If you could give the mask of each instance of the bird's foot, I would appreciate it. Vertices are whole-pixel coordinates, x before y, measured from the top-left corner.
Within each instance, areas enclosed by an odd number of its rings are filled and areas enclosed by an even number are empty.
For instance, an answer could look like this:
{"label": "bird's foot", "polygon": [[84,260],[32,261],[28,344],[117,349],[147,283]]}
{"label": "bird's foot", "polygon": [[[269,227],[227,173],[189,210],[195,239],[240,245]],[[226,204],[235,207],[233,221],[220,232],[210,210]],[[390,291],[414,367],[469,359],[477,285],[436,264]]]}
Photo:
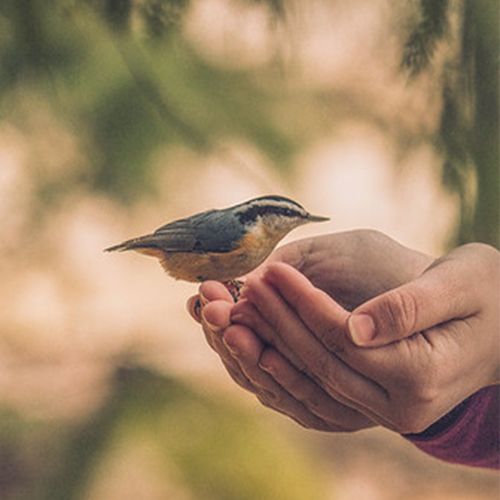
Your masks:
{"label": "bird's foot", "polygon": [[234,301],[235,302],[239,301],[241,288],[243,287],[244,283],[243,281],[233,279],[223,283],[224,285],[231,295]]}

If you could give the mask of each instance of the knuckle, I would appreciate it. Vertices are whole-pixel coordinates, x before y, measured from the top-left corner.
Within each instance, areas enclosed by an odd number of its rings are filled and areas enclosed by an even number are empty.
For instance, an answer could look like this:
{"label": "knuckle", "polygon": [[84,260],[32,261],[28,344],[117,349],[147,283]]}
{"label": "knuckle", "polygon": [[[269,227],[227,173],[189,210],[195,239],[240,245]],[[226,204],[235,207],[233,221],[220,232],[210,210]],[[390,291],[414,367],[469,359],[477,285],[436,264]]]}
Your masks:
{"label": "knuckle", "polygon": [[442,392],[438,386],[434,381],[434,371],[428,367],[428,372],[424,375],[422,375],[417,378],[411,378],[405,390],[407,399],[411,402],[411,407],[426,408],[434,404],[442,394]]}
{"label": "knuckle", "polygon": [[269,408],[273,408],[273,407],[270,403],[267,397],[261,394],[256,394],[256,396],[258,400],[264,407]]}
{"label": "knuckle", "polygon": [[321,381],[328,381],[332,378],[332,374],[333,366],[332,361],[330,357],[327,353],[322,353],[316,357],[314,364],[311,371],[313,376]]}
{"label": "knuckle", "polygon": [[415,399],[417,404],[421,407],[426,408],[431,405],[436,401],[439,396],[439,390],[434,384],[427,382],[419,385],[416,391]]}
{"label": "knuckle", "polygon": [[314,412],[320,410],[322,406],[321,402],[317,394],[308,394],[303,397],[302,401],[305,407],[309,409],[310,411]]}
{"label": "knuckle", "polygon": [[239,368],[234,366],[226,361],[222,360],[226,370],[233,381],[238,385],[244,389],[252,393],[255,393],[256,389],[246,376],[241,372]]}
{"label": "knuckle", "polygon": [[325,325],[321,332],[320,339],[325,347],[329,350],[338,354],[345,354],[346,349],[342,332],[339,332],[339,329],[337,325],[332,324],[330,325]]}
{"label": "knuckle", "polygon": [[380,309],[380,317],[382,321],[382,328],[390,332],[393,332],[395,337],[402,337],[412,333],[416,324],[417,312],[417,302],[411,293],[403,290],[393,290],[381,304]]}
{"label": "knuckle", "polygon": [[439,391],[435,384],[428,383],[415,384],[407,388],[407,396],[397,404],[397,409],[393,413],[393,421],[395,430],[401,434],[414,434],[422,432],[430,426],[436,419],[436,414],[437,402],[439,398]]}
{"label": "knuckle", "polygon": [[268,390],[261,389],[260,393],[257,396],[259,400],[265,407],[275,409],[280,409],[282,406],[282,398],[275,393]]}

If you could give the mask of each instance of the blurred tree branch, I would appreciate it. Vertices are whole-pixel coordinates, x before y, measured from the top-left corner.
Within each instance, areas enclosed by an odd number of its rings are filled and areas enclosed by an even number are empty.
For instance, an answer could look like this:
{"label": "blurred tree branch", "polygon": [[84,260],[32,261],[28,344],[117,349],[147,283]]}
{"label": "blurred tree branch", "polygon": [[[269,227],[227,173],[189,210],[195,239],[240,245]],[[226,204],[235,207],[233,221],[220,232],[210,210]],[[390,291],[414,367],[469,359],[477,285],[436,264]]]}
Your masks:
{"label": "blurred tree branch", "polygon": [[408,69],[414,76],[424,70],[431,60],[437,43],[445,34],[448,21],[447,15],[448,11],[448,0],[420,0],[421,19],[410,33],[403,50],[402,67]]}
{"label": "blurred tree branch", "polygon": [[499,121],[500,114],[499,95],[499,67],[500,55],[499,22],[500,17],[498,0],[467,0],[465,16],[465,53],[473,72],[473,84],[475,100],[473,127],[470,140],[471,152],[477,167],[478,185],[478,199],[473,221],[474,233],[472,239],[489,243],[499,248],[500,244],[499,230],[500,220],[499,192],[500,186]]}
{"label": "blurred tree branch", "polygon": [[[79,131],[89,131],[90,161],[94,166],[89,185],[130,201],[142,190],[154,190],[150,160],[156,149],[180,141],[197,152],[220,151],[219,143],[229,137],[242,137],[267,154],[275,166],[288,165],[293,154],[307,138],[291,134],[287,124],[276,119],[284,95],[255,84],[257,75],[212,66],[190,50],[182,32],[183,19],[191,4],[188,0],[56,0],[49,10],[42,0],[5,0],[0,7],[0,18],[11,27],[0,50],[0,95],[3,114],[9,107],[10,91],[23,86],[33,86],[39,92],[46,84],[57,92],[62,87],[68,98],[60,115]],[[462,58],[443,81],[444,105],[439,136],[436,140],[445,157],[444,183],[459,193],[463,202],[458,241],[480,240],[499,245],[498,176],[498,3],[494,0],[464,0]],[[462,4],[443,0],[419,0],[417,17],[403,40],[401,66],[404,77],[418,78],[433,65],[436,46],[448,37],[450,12]],[[285,21],[289,4],[280,0],[245,0],[251,3],[266,5],[270,14]],[[111,50],[102,51],[110,43],[120,55],[125,71],[119,67]],[[478,196],[475,202],[471,180],[475,177],[478,183]],[[105,89],[99,79],[101,72],[107,79]]]}
{"label": "blurred tree branch", "polygon": [[499,14],[498,3],[494,0],[466,0],[463,17],[463,29],[461,58],[458,62],[458,69],[443,84],[443,95],[444,103],[440,131],[440,141],[446,157],[444,173],[444,183],[459,193],[461,200],[461,214],[455,244],[476,241],[488,243],[498,248],[500,244],[499,181],[500,160],[499,149],[499,99],[498,95],[499,81]]}

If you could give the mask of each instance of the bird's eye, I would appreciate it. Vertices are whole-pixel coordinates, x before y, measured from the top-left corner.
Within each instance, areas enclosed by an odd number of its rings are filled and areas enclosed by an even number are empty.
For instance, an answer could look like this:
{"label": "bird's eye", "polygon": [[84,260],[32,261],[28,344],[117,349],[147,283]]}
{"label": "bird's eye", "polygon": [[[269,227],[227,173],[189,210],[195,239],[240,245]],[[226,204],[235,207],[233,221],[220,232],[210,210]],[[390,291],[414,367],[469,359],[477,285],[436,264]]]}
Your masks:
{"label": "bird's eye", "polygon": [[282,213],[283,213],[284,216],[292,218],[293,217],[297,217],[301,215],[296,211],[292,209],[288,208],[284,208]]}

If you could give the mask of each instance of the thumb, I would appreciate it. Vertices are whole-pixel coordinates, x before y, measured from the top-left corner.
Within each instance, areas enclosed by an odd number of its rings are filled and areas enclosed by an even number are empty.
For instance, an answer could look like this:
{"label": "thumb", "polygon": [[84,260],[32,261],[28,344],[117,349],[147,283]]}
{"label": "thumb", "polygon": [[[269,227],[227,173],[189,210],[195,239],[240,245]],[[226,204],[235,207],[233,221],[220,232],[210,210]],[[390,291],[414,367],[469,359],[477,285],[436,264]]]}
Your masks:
{"label": "thumb", "polygon": [[347,319],[347,327],[352,340],[356,345],[373,347],[385,345],[398,340],[409,337],[415,333],[432,327],[453,319],[464,318],[474,313],[476,309],[473,288],[468,286],[467,273],[460,261],[453,259],[443,259],[436,262],[419,277],[408,283],[374,298],[356,308]]}

